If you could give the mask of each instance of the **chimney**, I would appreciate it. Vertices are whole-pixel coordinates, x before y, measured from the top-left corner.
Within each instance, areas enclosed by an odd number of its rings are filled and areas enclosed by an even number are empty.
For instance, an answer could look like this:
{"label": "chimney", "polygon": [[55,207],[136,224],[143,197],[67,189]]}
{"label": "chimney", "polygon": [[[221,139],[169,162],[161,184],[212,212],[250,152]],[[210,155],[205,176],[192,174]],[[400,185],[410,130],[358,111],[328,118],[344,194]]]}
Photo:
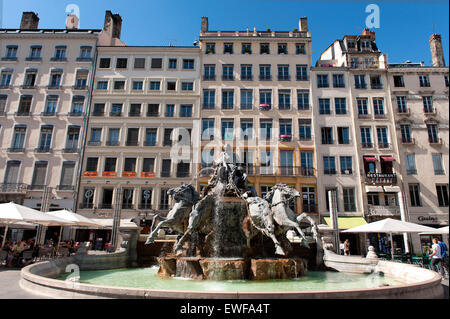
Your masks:
{"label": "chimney", "polygon": [[120,39],[121,36],[122,20],[121,16],[118,14],[112,14],[112,12],[108,10],[107,12],[106,10],[105,16],[104,31],[108,32],[110,34],[112,38],[115,38]]}
{"label": "chimney", "polygon": [[365,28],[362,33],[361,35],[370,35],[375,41],[375,32],[373,31],[371,31],[367,28]]}
{"label": "chimney", "polygon": [[429,41],[432,59],[432,66],[435,67],[445,67],[444,55],[443,50],[441,38],[441,35],[437,34],[433,34],[430,38]]}
{"label": "chimney", "polygon": [[308,26],[307,17],[301,17],[299,20],[299,31],[300,31],[303,32],[301,31],[307,32],[308,30]]}
{"label": "chimney", "polygon": [[208,32],[209,28],[209,24],[208,17],[201,17],[201,32]]}
{"label": "chimney", "polygon": [[31,29],[36,30],[38,27],[39,22],[39,18],[37,14],[33,12],[23,12],[21,23],[20,25],[20,29]]}
{"label": "chimney", "polygon": [[73,29],[78,29],[79,25],[79,19],[75,14],[71,14],[67,16],[66,23],[66,29],[70,30]]}

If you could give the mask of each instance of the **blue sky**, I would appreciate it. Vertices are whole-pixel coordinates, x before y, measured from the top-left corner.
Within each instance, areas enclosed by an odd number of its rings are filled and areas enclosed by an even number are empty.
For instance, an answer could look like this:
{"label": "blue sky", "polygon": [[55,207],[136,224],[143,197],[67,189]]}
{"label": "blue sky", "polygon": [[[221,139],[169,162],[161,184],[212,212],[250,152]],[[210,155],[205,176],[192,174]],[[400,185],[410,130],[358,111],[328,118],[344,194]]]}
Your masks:
{"label": "blue sky", "polygon": [[40,28],[64,28],[66,5],[75,3],[80,9],[80,28],[103,28],[104,10],[110,10],[121,15],[123,19],[122,38],[128,45],[191,45],[198,36],[200,28],[200,16],[208,16],[210,30],[243,30],[255,27],[259,30],[291,30],[298,27],[298,17],[308,16],[310,32],[312,32],[313,59],[314,63],[321,52],[335,40],[340,39],[346,34],[359,34],[365,26],[365,21],[368,14],[364,11],[368,4],[374,3],[380,7],[380,29],[375,29],[380,50],[388,54],[389,62],[402,62],[409,60],[416,62],[424,61],[427,65],[431,64],[428,40],[433,32],[442,34],[446,63],[449,63],[449,11],[448,0],[421,0],[411,1],[399,0],[365,1],[349,0],[341,1],[261,0],[158,0],[33,0],[3,0],[3,28],[19,28],[21,11],[35,11],[40,15]]}

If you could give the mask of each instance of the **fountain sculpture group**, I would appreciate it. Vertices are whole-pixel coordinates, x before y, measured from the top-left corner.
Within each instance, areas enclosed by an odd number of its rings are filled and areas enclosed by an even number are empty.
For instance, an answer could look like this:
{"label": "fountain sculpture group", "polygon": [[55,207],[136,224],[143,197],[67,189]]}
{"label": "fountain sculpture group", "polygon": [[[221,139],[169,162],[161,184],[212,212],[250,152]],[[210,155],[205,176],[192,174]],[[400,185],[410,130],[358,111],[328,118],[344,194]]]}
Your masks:
{"label": "fountain sculpture group", "polygon": [[[263,198],[255,196],[249,191],[247,176],[243,168],[232,161],[233,156],[230,147],[226,147],[216,162],[214,173],[205,188],[202,198],[192,185],[185,185],[169,190],[169,195],[175,199],[175,205],[166,217],[156,216],[153,222],[152,231],[147,240],[146,245],[154,242],[160,229],[169,227],[184,235],[175,243],[174,252],[158,258],[160,276],[170,277],[174,276],[202,280],[236,280],[249,279],[256,280],[279,279],[290,279],[299,277],[307,273],[307,259],[292,256],[292,246],[286,235],[289,230],[295,230],[301,238],[303,247],[310,247],[301,226],[306,224],[311,231],[316,250],[316,259],[321,261],[323,252],[316,224],[306,213],[296,217],[288,204],[300,196],[299,192],[288,185],[278,184]],[[156,221],[160,221],[156,227]]]}

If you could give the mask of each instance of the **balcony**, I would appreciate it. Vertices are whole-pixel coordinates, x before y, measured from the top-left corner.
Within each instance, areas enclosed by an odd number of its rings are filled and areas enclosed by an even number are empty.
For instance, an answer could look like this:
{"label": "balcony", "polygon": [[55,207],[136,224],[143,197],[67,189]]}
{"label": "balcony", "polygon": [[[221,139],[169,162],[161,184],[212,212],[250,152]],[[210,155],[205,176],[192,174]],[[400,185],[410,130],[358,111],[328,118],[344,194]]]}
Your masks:
{"label": "balcony", "polygon": [[436,108],[424,108],[423,111],[426,117],[427,116],[435,116],[437,113]]}
{"label": "balcony", "polygon": [[358,114],[358,119],[370,119],[371,117],[371,115],[369,114]]}
{"label": "balcony", "polygon": [[290,76],[288,75],[279,75],[278,77],[278,81],[290,81]]}
{"label": "balcony", "polygon": [[13,148],[9,148],[8,151],[10,153],[24,153],[25,149],[26,148],[22,148],[14,147]]}
{"label": "balcony", "polygon": [[46,186],[47,185],[29,185],[28,188],[28,190],[44,190]]}
{"label": "balcony", "polygon": [[204,75],[203,77],[203,81],[214,81],[216,80],[216,76],[214,75]]}
{"label": "balcony", "polygon": [[96,177],[98,176],[98,172],[94,171],[85,171],[83,174],[84,177]]}
{"label": "balcony", "polygon": [[417,173],[417,169],[408,169],[406,170],[407,174],[408,175],[416,175]]}
{"label": "balcony", "polygon": [[137,175],[137,173],[135,172],[128,172],[124,171],[123,173],[122,171],[122,177],[136,177]]}
{"label": "balcony", "polygon": [[35,152],[38,153],[51,153],[52,151],[53,150],[49,147],[38,147],[40,148],[35,148]]}
{"label": "balcony", "polygon": [[324,174],[327,175],[335,175],[337,174],[337,170],[335,169],[324,169]]}
{"label": "balcony", "polygon": [[260,104],[259,106],[259,110],[262,111],[270,111],[271,109],[271,105],[269,104]]}
{"label": "balcony", "polygon": [[93,113],[92,111],[92,116],[99,117],[105,116],[103,115],[106,114],[102,111],[94,111]]}
{"label": "balcony", "polygon": [[62,88],[62,86],[60,85],[51,85],[47,86],[47,89],[50,90],[61,90]]}
{"label": "balcony", "polygon": [[383,85],[381,84],[371,84],[371,89],[383,89]]}
{"label": "balcony", "polygon": [[159,116],[159,112],[156,112],[150,111],[146,113],[146,116],[149,117],[157,117]]}
{"label": "balcony", "polygon": [[262,166],[264,167],[259,166],[247,165],[243,164],[245,165],[241,165],[244,170],[248,176],[260,176],[258,175],[267,176],[282,176],[287,177],[285,176],[300,177],[315,177],[315,169],[311,167],[284,166],[277,167],[271,166]]}
{"label": "balcony", "polygon": [[73,111],[69,113],[68,116],[71,117],[79,117],[83,116],[83,113],[81,112],[76,112],[78,111],[75,112]]}
{"label": "balcony", "polygon": [[313,213],[318,212],[318,209],[316,204],[303,204],[302,207],[302,212],[307,213]]}
{"label": "balcony", "polygon": [[241,81],[253,81],[253,75],[241,75]]}
{"label": "balcony", "polygon": [[73,88],[71,89],[76,90],[88,90],[88,86],[86,85],[75,85],[71,87]]}
{"label": "balcony", "polygon": [[152,205],[149,203],[142,203],[137,207],[141,210],[152,210]]}
{"label": "balcony", "polygon": [[380,173],[367,173],[366,176],[366,183],[371,184],[387,184],[391,185],[393,184],[397,184],[397,175],[393,173],[386,174]]}
{"label": "balcony", "polygon": [[391,144],[386,142],[379,142],[378,144],[378,148],[381,149],[389,149],[391,148]]}
{"label": "balcony", "polygon": [[102,209],[112,209],[112,203],[102,203],[99,208]]}
{"label": "balcony", "polygon": [[164,113],[165,117],[174,117],[174,112],[173,111],[171,112],[166,112]]}
{"label": "balcony", "polygon": [[51,117],[56,116],[56,112],[52,111],[54,112],[42,112],[41,115],[43,117]]}
{"label": "balcony", "polygon": [[144,146],[156,146],[156,141],[145,141],[144,144]]}
{"label": "balcony", "polygon": [[67,58],[65,57],[53,57],[49,59],[51,60],[49,61],[54,62],[67,62]]}
{"label": "balcony", "polygon": [[429,143],[433,145],[441,145],[443,144],[442,139],[443,138],[429,138]]}
{"label": "balcony", "polygon": [[292,140],[292,135],[288,135],[286,134],[284,135],[280,135],[280,141],[283,142],[291,142]]}
{"label": "balcony", "polygon": [[64,191],[73,191],[75,190],[75,186],[71,185],[58,185],[57,188],[57,190]]}
{"label": "balcony", "polygon": [[120,145],[119,141],[107,141],[106,144],[106,146],[118,146]]}
{"label": "balcony", "polygon": [[0,89],[10,89],[11,86],[9,84],[7,85],[0,85]]}
{"label": "balcony", "polygon": [[367,85],[365,84],[358,84],[360,85],[355,85],[355,89],[367,89]]}
{"label": "balcony", "polygon": [[232,75],[223,75],[222,78],[223,81],[234,81],[234,76]]}
{"label": "balcony", "polygon": [[387,115],[383,113],[384,114],[374,114],[374,118],[377,119],[386,119],[387,117]]}
{"label": "balcony", "polygon": [[163,177],[169,177],[171,176],[171,172],[167,170],[162,170],[160,174],[162,178]]}
{"label": "balcony", "polygon": [[234,107],[234,105],[232,104],[222,104],[221,108],[224,109],[228,110],[232,110]]}
{"label": "balcony", "polygon": [[370,216],[400,216],[400,208],[397,206],[383,206],[369,205],[368,208],[367,215]]}
{"label": "balcony", "polygon": [[122,116],[122,112],[120,111],[113,111],[112,113],[111,111],[109,115],[112,117],[120,117]]}
{"label": "balcony", "polygon": [[401,141],[402,144],[413,145],[415,144],[415,139],[413,138],[408,137],[410,138],[402,138]]}
{"label": "balcony", "polygon": [[79,151],[79,149],[77,148],[65,148],[64,150],[63,148],[63,153],[69,154],[78,153]]}
{"label": "balcony", "polygon": [[128,117],[139,117],[141,116],[141,112],[129,112],[128,115]]}
{"label": "balcony", "polygon": [[272,80],[272,76],[270,75],[260,75],[259,78],[260,81],[270,81]]}
{"label": "balcony", "polygon": [[26,90],[24,89],[31,89],[29,90],[34,89],[38,88],[34,85],[22,85],[21,88],[22,89]]}
{"label": "balcony", "polygon": [[91,57],[77,57],[76,60],[78,62],[92,62],[93,60],[93,58]]}
{"label": "balcony", "polygon": [[115,172],[103,172],[102,175],[102,177],[116,177],[117,175],[117,173]]}
{"label": "balcony", "polygon": [[291,105],[289,104],[279,104],[278,109],[281,110],[289,110],[291,109]]}
{"label": "balcony", "polygon": [[405,116],[410,116],[411,114],[411,112],[409,108],[402,108],[404,109],[397,108],[397,114]]}
{"label": "balcony", "polygon": [[132,210],[134,209],[134,205],[130,203],[122,203],[122,209],[127,210]]}
{"label": "balcony", "polygon": [[164,147],[172,146],[173,143],[172,140],[168,139],[164,139],[163,144]]}
{"label": "balcony", "polygon": [[131,141],[126,141],[126,146],[137,146],[139,145],[138,141],[133,141],[133,140]]}
{"label": "balcony", "polygon": [[241,110],[251,110],[253,109],[253,105],[251,104],[241,104],[240,107]]}
{"label": "balcony", "polygon": [[372,143],[361,143],[361,148],[366,149],[374,148],[374,144]]}
{"label": "balcony", "polygon": [[297,81],[308,81],[308,76],[301,76],[297,75],[296,78]]}
{"label": "balcony", "polygon": [[190,172],[188,171],[180,170],[182,171],[177,171],[176,177],[179,178],[186,178],[190,176]]}
{"label": "balcony", "polygon": [[202,104],[202,109],[215,109],[215,105],[213,104]]}
{"label": "balcony", "polygon": [[92,209],[94,208],[93,203],[80,203],[79,206],[80,209]]}
{"label": "balcony", "polygon": [[0,193],[7,194],[24,194],[26,193],[28,189],[28,185],[27,184],[19,183],[3,183],[5,184],[0,184]]}
{"label": "balcony", "polygon": [[31,112],[29,111],[19,111],[15,113],[15,116],[25,116],[23,117],[27,116],[31,116]]}
{"label": "balcony", "polygon": [[99,146],[101,145],[101,141],[88,141],[88,146]]}
{"label": "balcony", "polygon": [[169,210],[169,205],[167,204],[160,204],[159,207],[160,210]]}

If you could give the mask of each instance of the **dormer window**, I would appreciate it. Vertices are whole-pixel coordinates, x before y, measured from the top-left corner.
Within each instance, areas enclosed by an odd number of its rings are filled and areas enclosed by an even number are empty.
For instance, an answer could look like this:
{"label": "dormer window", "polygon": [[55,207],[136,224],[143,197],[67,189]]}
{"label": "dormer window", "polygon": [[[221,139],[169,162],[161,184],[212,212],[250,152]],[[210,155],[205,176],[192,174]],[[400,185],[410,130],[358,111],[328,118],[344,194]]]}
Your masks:
{"label": "dormer window", "polygon": [[287,45],[286,43],[282,43],[278,44],[278,54],[288,54]]}
{"label": "dormer window", "polygon": [[249,43],[243,43],[242,46],[242,54],[250,54],[252,53],[251,44]]}
{"label": "dormer window", "polygon": [[260,46],[260,54],[270,54],[270,47],[268,43],[261,43]]}
{"label": "dormer window", "polygon": [[224,46],[224,54],[226,53],[233,54],[233,44],[231,43],[225,43]]}
{"label": "dormer window", "polygon": [[207,42],[206,47],[205,53],[208,54],[215,54],[215,43],[208,43]]}
{"label": "dormer window", "polygon": [[370,49],[370,41],[368,40],[362,40],[361,43],[361,48],[362,50],[366,50]]}
{"label": "dormer window", "polygon": [[347,44],[348,49],[355,49],[356,45],[357,44],[353,41],[349,41]]}

